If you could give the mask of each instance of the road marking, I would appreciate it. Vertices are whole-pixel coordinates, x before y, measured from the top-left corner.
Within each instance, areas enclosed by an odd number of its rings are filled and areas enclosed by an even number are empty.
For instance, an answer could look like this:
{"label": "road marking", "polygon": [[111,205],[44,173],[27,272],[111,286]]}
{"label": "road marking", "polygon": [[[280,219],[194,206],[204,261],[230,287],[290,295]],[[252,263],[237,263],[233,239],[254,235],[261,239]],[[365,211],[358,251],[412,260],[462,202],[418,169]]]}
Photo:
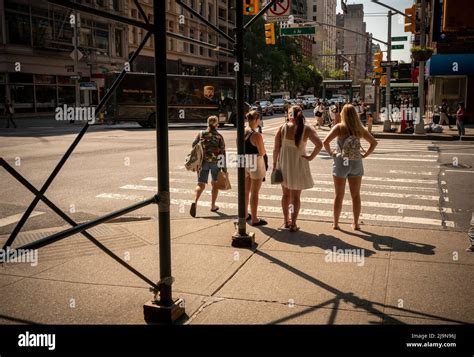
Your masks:
{"label": "road marking", "polygon": [[474,173],[474,171],[458,170],[444,170],[447,172],[454,172],[469,173]]}
{"label": "road marking", "polygon": [[419,172],[413,171],[395,170],[390,170],[389,173],[394,174],[401,174],[418,175],[429,175],[427,176],[435,175],[435,173],[431,172],[425,172],[423,171]]}
{"label": "road marking", "polygon": [[[426,185],[438,185],[438,181],[436,180],[407,179],[397,178],[378,177],[364,176],[362,181],[378,181],[389,182],[402,183],[417,184],[415,183]],[[330,177],[331,179],[329,182],[333,182],[332,181],[332,174],[323,174],[312,172],[312,176],[321,177]],[[156,177],[147,177],[142,180],[145,181],[157,181]],[[184,174],[181,172],[170,172],[170,175],[176,175],[181,176]],[[187,182],[183,179],[175,179],[179,181],[173,181],[176,182]],[[446,181],[441,181],[441,184],[446,184]],[[413,186],[412,189],[416,189],[419,187]],[[195,177],[195,174],[192,175]],[[172,180],[174,179],[169,179]],[[265,187],[267,186],[262,186]]]}
{"label": "road marking", "polygon": [[450,155],[457,156],[461,155],[474,156],[474,153],[459,153],[443,152],[441,150],[440,154],[446,155]]}
{"label": "road marking", "polygon": [[[417,217],[397,216],[392,216],[376,214],[369,214],[363,213],[359,216],[361,220],[385,222],[394,222],[420,224],[424,225],[441,226],[443,222],[441,220]],[[310,209],[300,209],[300,216],[313,216],[331,218],[333,217],[333,212],[329,211]],[[126,195],[108,194],[104,193],[95,197],[102,198],[109,198],[116,199],[133,200],[137,201],[143,198],[140,196]],[[280,207],[264,206],[259,205],[258,212],[271,213],[283,214]],[[172,205],[183,206],[189,206],[194,202],[193,200],[177,199],[171,199],[170,202]],[[232,209],[237,210],[238,205],[234,203],[219,202],[219,206],[222,208]],[[198,201],[198,206],[205,207],[211,207],[211,201]],[[349,212],[341,212],[341,219],[351,219],[353,215]],[[454,227],[454,222],[450,221],[444,221],[445,225],[448,227]]]}
{"label": "road marking", "polygon": [[[0,227],[8,226],[9,225],[17,222],[20,221],[20,220],[23,215],[23,213],[19,214],[17,214],[0,219]],[[37,211],[33,211],[30,215],[30,217],[33,217],[41,215],[45,213],[46,212]]]}
{"label": "road marking", "polygon": [[[395,198],[411,199],[422,200],[426,200],[439,201],[440,197],[439,196],[425,195],[411,194],[407,194],[387,192],[377,192],[361,191],[361,195],[366,196],[386,197]],[[120,187],[121,189],[149,191],[156,192],[157,188],[156,186],[136,185],[127,185]],[[326,188],[314,187],[307,190],[308,191],[333,193],[335,189],[331,188]],[[170,182],[176,182],[193,184],[193,182],[187,181],[183,179],[170,179]],[[276,186],[271,186],[267,189],[274,190],[280,190],[280,187]],[[444,198],[445,202],[449,202],[449,197]],[[231,181],[232,185],[236,185],[236,183]]]}

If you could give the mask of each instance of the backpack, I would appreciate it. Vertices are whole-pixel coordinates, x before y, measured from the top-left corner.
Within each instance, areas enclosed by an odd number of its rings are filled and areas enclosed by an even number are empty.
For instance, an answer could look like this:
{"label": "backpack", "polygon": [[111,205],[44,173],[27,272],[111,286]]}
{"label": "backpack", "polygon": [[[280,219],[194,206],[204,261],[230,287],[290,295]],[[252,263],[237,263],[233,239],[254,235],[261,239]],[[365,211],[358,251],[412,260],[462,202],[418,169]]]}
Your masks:
{"label": "backpack", "polygon": [[185,163],[185,168],[189,171],[195,172],[200,170],[201,166],[202,166],[203,158],[204,155],[202,146],[201,141],[202,137],[202,133],[201,131],[199,140],[197,144],[192,148],[190,153],[186,156]]}
{"label": "backpack", "polygon": [[343,146],[341,151],[342,157],[347,158],[350,160],[357,160],[361,159],[361,152],[362,148],[361,145],[360,140],[358,137],[354,136],[351,135],[344,140]]}

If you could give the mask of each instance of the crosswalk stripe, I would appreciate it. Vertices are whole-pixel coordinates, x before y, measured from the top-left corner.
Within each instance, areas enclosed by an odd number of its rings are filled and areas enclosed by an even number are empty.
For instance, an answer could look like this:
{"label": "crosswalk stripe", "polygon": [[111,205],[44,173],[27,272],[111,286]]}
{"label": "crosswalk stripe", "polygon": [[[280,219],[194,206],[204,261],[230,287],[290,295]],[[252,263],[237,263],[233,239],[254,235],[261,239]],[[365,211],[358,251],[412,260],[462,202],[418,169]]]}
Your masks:
{"label": "crosswalk stripe", "polygon": [[[414,199],[419,200],[426,200],[439,201],[440,197],[438,196],[426,195],[410,194],[406,194],[386,192],[377,192],[361,191],[362,196],[388,197],[393,198]],[[156,192],[157,189],[156,186],[136,185],[127,185],[120,187],[122,189],[151,191]],[[333,193],[335,189],[331,188],[327,188],[314,187],[305,191],[324,192]],[[194,184],[196,183],[181,179],[170,179],[170,182],[176,182]],[[274,189],[272,190],[281,189],[277,186],[271,186],[265,189]],[[449,198],[445,196],[444,201],[449,203]],[[237,184],[234,182],[230,182],[235,186]]]}
{"label": "crosswalk stripe", "polygon": [[[362,213],[360,217],[361,220],[373,221],[409,223],[426,225],[441,226],[443,223],[441,220],[435,219],[416,217],[404,216],[392,216],[376,214],[370,214]],[[329,211],[310,209],[300,209],[300,216],[314,216],[332,218],[333,216],[333,212]],[[104,193],[96,196],[98,198],[105,198],[129,200],[141,200],[143,196],[121,195]],[[258,211],[265,213],[275,213],[282,214],[281,207],[265,206],[259,206]],[[184,206],[189,206],[194,202],[193,200],[175,199],[171,199],[170,202],[173,205]],[[219,202],[219,206],[223,208],[232,209],[237,209],[238,205],[234,203]],[[211,201],[198,201],[198,206],[205,207],[211,207]],[[349,212],[341,212],[341,219],[351,219],[353,215]],[[444,223],[447,227],[454,227],[454,222],[450,221],[444,221]]]}
{"label": "crosswalk stripe", "polygon": [[[379,181],[397,183],[417,184],[430,185],[439,185],[437,180],[410,179],[400,178],[374,177],[370,176],[364,176],[362,181]],[[328,173],[329,174],[323,174],[312,172],[312,177],[325,177],[329,178],[332,183],[332,174]],[[147,177],[142,180],[147,181],[157,181],[156,177]],[[169,175],[175,175],[182,176],[183,172],[172,171]],[[441,184],[446,184],[446,181],[441,181]],[[413,189],[417,189],[419,187],[414,186]],[[194,178],[196,174],[192,174]]]}
{"label": "crosswalk stripe", "polygon": [[[0,227],[8,226],[9,225],[17,222],[20,221],[20,220],[23,215],[23,213],[19,213],[21,214],[17,214],[5,217],[0,219]],[[41,215],[45,213],[46,212],[37,211],[33,211],[30,215],[30,217],[33,217]]]}

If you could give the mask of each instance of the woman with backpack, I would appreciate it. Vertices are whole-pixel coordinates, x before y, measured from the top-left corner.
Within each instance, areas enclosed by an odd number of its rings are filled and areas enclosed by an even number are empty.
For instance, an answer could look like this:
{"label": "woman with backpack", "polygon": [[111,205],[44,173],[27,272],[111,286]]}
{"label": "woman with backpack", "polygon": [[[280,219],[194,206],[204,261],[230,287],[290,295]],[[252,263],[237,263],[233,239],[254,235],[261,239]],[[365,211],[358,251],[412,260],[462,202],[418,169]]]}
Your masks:
{"label": "woman with backpack", "polygon": [[[335,190],[334,207],[334,216],[333,229],[339,229],[339,219],[345,192],[346,178],[348,181],[352,199],[353,211],[353,219],[352,228],[355,230],[361,230],[358,222],[361,209],[361,204],[360,191],[362,178],[364,171],[362,159],[370,155],[378,144],[374,137],[364,128],[360,120],[357,112],[353,105],[348,104],[343,107],[341,114],[341,123],[334,126],[323,142],[324,148],[333,159],[332,171]],[[362,148],[360,142],[361,138],[365,139],[370,145],[367,151],[363,154],[361,152]],[[336,151],[333,151],[330,146],[331,142],[337,138],[337,142]]]}
{"label": "woman with backpack", "polygon": [[[210,171],[212,180],[211,201],[212,199],[211,210],[213,212],[217,212],[219,208],[216,204],[218,193],[217,183],[218,175],[221,169],[218,164],[218,162],[226,162],[225,157],[225,144],[223,136],[217,131],[218,123],[218,116],[210,116],[207,121],[208,126],[207,130],[200,132],[195,139],[193,143],[193,147],[199,143],[202,145],[203,157],[202,165],[198,173],[198,182],[195,191],[195,202],[191,203],[190,214],[192,217],[196,217],[196,211],[197,203],[208,182],[209,173]],[[226,168],[222,167],[223,171],[226,172]],[[222,155],[224,156],[224,160],[222,160]]]}
{"label": "woman with backpack", "polygon": [[[273,170],[280,169],[283,177],[282,187],[283,193],[281,202],[284,218],[284,227],[293,232],[299,231],[299,228],[296,223],[300,208],[300,196],[302,190],[312,188],[314,183],[312,177],[309,162],[315,158],[322,148],[322,143],[313,127],[309,125],[305,125],[305,118],[301,109],[299,106],[294,106],[289,109],[289,121],[280,127],[275,137],[273,156]],[[313,143],[315,147],[309,156],[306,151],[306,146],[308,139]]]}

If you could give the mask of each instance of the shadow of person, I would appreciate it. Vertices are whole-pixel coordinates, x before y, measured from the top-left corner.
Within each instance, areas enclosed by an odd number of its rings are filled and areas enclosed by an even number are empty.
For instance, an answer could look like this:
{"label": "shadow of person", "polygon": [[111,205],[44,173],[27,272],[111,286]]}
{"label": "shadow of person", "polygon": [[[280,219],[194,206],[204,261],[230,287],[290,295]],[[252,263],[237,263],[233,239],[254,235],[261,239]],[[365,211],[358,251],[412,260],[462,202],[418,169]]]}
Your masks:
{"label": "shadow of person", "polygon": [[348,231],[340,229],[344,233],[358,237],[373,243],[373,246],[376,251],[397,252],[407,252],[420,254],[427,255],[435,255],[434,249],[437,247],[429,244],[401,240],[397,238],[389,236],[375,234],[366,230],[354,231]]}
{"label": "shadow of person", "polygon": [[327,250],[332,251],[336,251],[341,249],[345,251],[354,250],[362,251],[365,257],[369,257],[375,253],[375,251],[369,250],[346,242],[334,236],[325,234],[314,234],[303,231],[293,232],[286,230],[282,230],[275,234],[272,238],[280,242],[290,244],[297,245],[301,247],[318,247],[325,251]]}

